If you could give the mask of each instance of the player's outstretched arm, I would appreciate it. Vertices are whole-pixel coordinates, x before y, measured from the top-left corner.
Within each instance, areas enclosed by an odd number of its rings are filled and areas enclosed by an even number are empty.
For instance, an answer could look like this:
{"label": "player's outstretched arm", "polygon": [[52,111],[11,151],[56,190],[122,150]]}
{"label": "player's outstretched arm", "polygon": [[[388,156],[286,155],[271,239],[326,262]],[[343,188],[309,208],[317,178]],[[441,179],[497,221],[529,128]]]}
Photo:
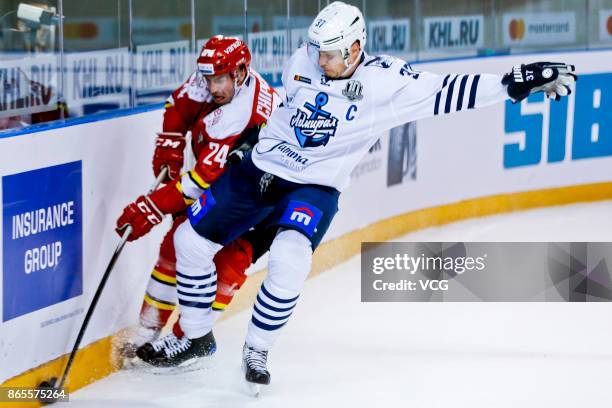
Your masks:
{"label": "player's outstretched arm", "polygon": [[[574,66],[558,63],[539,62],[514,67],[511,72],[503,76],[491,74],[455,74],[441,75],[433,73],[415,71],[407,64],[398,70],[399,76],[394,82],[400,85],[390,97],[393,117],[395,125],[419,119],[479,108],[502,102],[508,99],[519,102],[533,93],[544,92],[547,96],[558,100],[571,92],[571,86],[577,78],[574,72]],[[392,72],[397,68],[397,64],[393,64]]]}

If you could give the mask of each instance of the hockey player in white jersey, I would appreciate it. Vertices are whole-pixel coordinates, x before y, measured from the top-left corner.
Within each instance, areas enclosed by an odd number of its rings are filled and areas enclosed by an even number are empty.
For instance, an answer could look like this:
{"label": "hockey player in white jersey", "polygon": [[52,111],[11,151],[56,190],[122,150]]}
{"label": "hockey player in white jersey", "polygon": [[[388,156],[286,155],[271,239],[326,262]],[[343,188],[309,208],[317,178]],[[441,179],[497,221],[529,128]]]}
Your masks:
{"label": "hockey player in white jersey", "polygon": [[190,223],[183,223],[176,233],[177,270],[189,277],[194,287],[186,299],[191,301],[190,307],[181,307],[181,323],[186,336],[178,341],[157,340],[156,349],[166,349],[168,360],[175,365],[185,364],[198,357],[197,349],[191,345],[211,333],[214,319],[210,308],[216,277],[213,256],[227,243],[263,219],[277,232],[270,250],[268,273],[260,288],[249,324],[243,351],[243,365],[247,382],[268,385],[267,355],[295,307],[303,284],[310,270],[312,255],[328,228],[337,210],[338,197],[350,180],[349,175],[381,133],[401,124],[425,118],[478,108],[510,99],[520,101],[531,93],[541,91],[556,99],[568,94],[574,78],[573,67],[562,64],[540,63],[517,66],[504,76],[488,74],[472,75],[440,75],[412,70],[410,65],[399,59],[386,56],[369,56],[363,51],[366,43],[366,25],[359,8],[335,1],[322,10],[309,27],[309,42],[294,53],[284,68],[282,79],[286,94],[283,105],[274,112],[262,132],[251,156],[229,170],[196,201],[189,211]]}

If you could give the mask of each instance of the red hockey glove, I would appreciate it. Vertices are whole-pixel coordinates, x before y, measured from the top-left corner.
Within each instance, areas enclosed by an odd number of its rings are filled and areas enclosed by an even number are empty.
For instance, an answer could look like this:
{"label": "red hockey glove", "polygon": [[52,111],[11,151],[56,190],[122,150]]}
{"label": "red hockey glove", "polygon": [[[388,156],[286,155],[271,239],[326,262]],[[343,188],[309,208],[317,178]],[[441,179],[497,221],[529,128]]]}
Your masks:
{"label": "red hockey glove", "polygon": [[148,197],[162,214],[176,214],[188,208],[194,200],[191,199],[183,195],[180,179],[172,182],[159,189],[150,193]]}
{"label": "red hockey glove", "polygon": [[159,175],[164,166],[168,166],[168,176],[165,182],[179,178],[184,159],[184,150],[186,143],[185,137],[181,134],[176,132],[163,132],[158,134],[156,141],[156,147],[153,159],[153,171],[156,178]]}
{"label": "red hockey glove", "polygon": [[163,214],[148,196],[140,196],[135,202],[130,204],[124,209],[122,214],[118,219],[116,225],[116,231],[121,237],[128,224],[132,226],[132,231],[127,241],[133,241],[147,234],[152,228],[163,220]]}

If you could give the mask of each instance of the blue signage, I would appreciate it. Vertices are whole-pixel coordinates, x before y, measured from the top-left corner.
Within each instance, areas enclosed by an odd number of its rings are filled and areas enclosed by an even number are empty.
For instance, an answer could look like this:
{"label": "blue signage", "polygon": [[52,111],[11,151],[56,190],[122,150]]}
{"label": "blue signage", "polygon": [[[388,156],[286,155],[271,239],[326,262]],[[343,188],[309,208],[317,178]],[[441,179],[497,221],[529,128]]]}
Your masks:
{"label": "blue signage", "polygon": [[83,286],[82,201],[82,162],[78,161],[2,177],[3,217],[3,322],[58,303],[82,294]]}
{"label": "blue signage", "polygon": [[[575,103],[573,112],[569,110],[568,98],[562,98],[560,102],[550,101],[549,118],[547,125],[544,119],[544,112],[525,113],[521,111],[521,104],[514,104],[510,101],[506,102],[505,117],[505,134],[524,132],[524,143],[509,142],[504,145],[504,168],[511,168],[536,165],[543,161],[550,163],[588,159],[612,156],[612,73],[581,75],[576,85]],[[544,108],[544,95],[541,93],[530,96],[527,100],[526,104],[539,104]],[[566,134],[571,136],[571,156],[566,150]],[[548,137],[544,137],[546,131]]]}

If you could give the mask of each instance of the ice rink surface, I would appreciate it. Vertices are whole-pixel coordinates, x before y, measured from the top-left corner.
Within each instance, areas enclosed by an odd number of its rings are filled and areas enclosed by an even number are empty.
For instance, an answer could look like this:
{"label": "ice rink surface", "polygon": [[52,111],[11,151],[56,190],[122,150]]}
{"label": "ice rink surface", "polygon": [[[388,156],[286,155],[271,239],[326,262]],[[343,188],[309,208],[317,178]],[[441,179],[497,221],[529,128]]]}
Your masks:
{"label": "ice rink surface", "polygon": [[[612,361],[612,305],[606,303],[360,303],[360,258],[355,258],[307,281],[296,310],[268,359],[272,382],[257,400],[248,394],[240,369],[241,352],[250,310],[223,321],[214,330],[219,349],[209,369],[174,375],[155,375],[136,370],[118,372],[71,395],[70,407],[380,407],[474,408],[612,407],[611,379]],[[464,221],[407,235],[395,241],[612,241],[612,201],[558,207]]]}

